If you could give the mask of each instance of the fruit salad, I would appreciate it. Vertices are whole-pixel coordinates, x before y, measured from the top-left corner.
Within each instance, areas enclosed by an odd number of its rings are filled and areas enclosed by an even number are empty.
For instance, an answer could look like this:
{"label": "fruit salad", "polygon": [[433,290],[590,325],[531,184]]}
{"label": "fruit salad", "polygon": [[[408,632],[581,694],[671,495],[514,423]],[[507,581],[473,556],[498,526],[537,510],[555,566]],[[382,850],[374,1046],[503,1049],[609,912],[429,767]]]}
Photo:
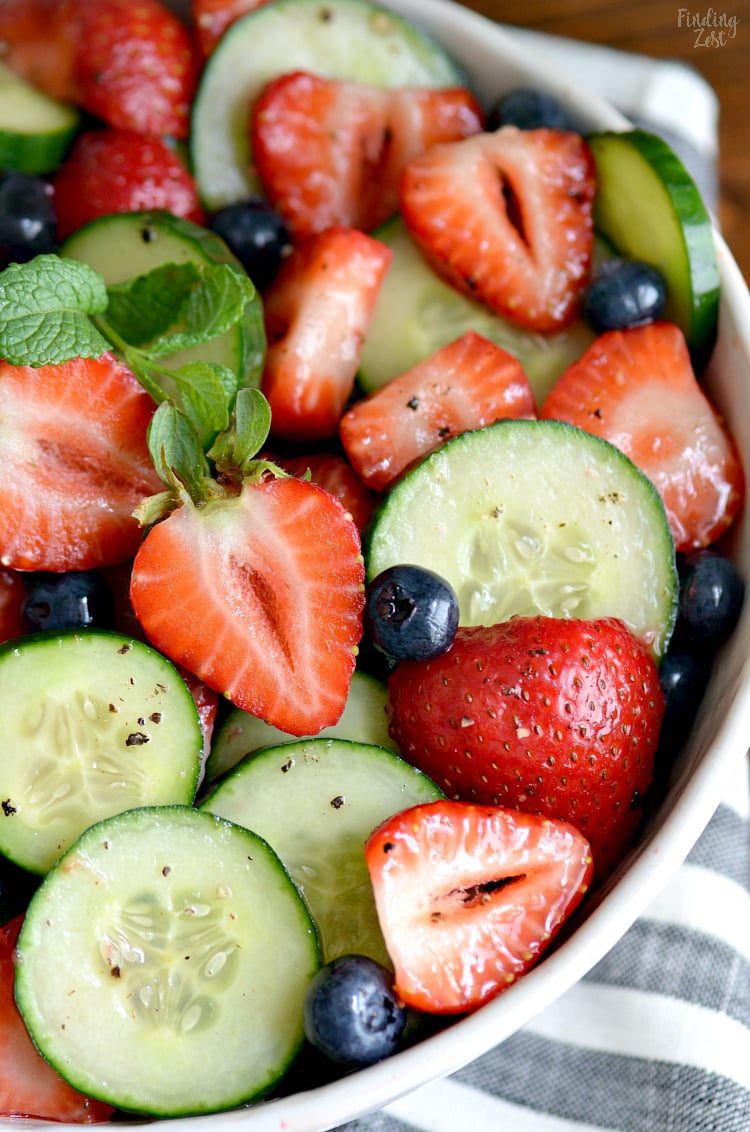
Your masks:
{"label": "fruit salad", "polygon": [[746,500],[738,443],[701,380],[718,332],[719,272],[709,215],[692,179],[663,139],[642,129],[589,131],[549,92],[518,87],[481,96],[448,48],[387,6],[356,0],[195,0],[181,16],[158,0],[0,0],[0,479],[0,715],[6,740],[0,759],[0,1115],[79,1123],[217,1113],[289,1091],[311,1065],[325,1077],[372,1065],[503,994],[570,931],[623,862],[662,795],[743,601],[744,580],[725,546]]}

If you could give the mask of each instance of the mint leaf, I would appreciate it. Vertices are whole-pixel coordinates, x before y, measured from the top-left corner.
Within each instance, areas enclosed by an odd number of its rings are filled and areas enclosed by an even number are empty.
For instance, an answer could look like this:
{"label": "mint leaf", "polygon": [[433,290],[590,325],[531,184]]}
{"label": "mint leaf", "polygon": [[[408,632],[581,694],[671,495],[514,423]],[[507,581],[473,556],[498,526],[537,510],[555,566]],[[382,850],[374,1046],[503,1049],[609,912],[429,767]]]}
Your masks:
{"label": "mint leaf", "polygon": [[238,378],[235,372],[228,368],[217,364],[195,362],[170,372],[177,387],[180,407],[200,432],[216,433],[228,428],[230,409],[238,390]]}
{"label": "mint leaf", "polygon": [[0,275],[0,355],[13,365],[39,366],[62,363],[74,357],[97,357],[111,348],[110,342],[100,333],[89,317],[106,311],[108,300],[103,278],[84,263],[50,254],[38,256],[26,263],[9,265]]}
{"label": "mint leaf", "polygon": [[109,302],[106,317],[106,326],[128,344],[151,352],[152,343],[168,333],[183,317],[183,312],[188,305],[194,288],[202,283],[198,265],[190,261],[179,264],[167,263],[134,278],[108,287]]}
{"label": "mint leaf", "polygon": [[225,264],[201,264],[189,262],[182,264],[166,264],[125,283],[110,287],[107,322],[120,338],[146,352],[155,359],[205,343],[225,333],[241,318],[246,307],[255,297],[255,289],[248,276]]}

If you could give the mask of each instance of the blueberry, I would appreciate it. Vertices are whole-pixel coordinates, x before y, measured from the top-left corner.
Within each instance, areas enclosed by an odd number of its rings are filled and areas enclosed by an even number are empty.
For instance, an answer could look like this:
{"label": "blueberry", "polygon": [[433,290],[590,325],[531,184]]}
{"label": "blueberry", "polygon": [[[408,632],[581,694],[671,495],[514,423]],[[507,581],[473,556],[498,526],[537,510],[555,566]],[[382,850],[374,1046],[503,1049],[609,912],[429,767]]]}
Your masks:
{"label": "blueberry", "polygon": [[227,206],[216,213],[212,221],[212,229],[222,237],[230,249],[240,261],[258,290],[263,291],[270,285],[291,245],[290,235],[283,219],[268,202],[259,197],[252,197],[246,201]]}
{"label": "blueberry", "polygon": [[459,614],[458,599],[452,586],[435,572],[419,566],[403,564],[387,568],[368,584],[365,596],[364,626],[376,649],[395,661],[409,659],[419,660],[438,655],[446,650],[452,643],[458,626]]}
{"label": "blueberry", "polygon": [[24,606],[24,615],[30,631],[73,629],[90,627],[109,628],[114,625],[114,600],[111,590],[102,576],[94,571],[72,571],[58,574],[41,572],[30,574],[26,577],[26,596]]}
{"label": "blueberry", "polygon": [[643,325],[659,317],[663,309],[666,298],[666,287],[660,272],[649,264],[639,261],[613,258],[603,262],[585,292],[583,314],[598,332]]}
{"label": "blueberry", "polygon": [[554,96],[544,91],[531,88],[517,88],[502,96],[489,110],[487,121],[487,129],[493,130],[506,125],[513,125],[521,129],[548,128],[578,132],[573,119]]}
{"label": "blueberry", "polygon": [[344,955],[333,960],[319,970],[309,986],[304,1005],[304,1028],[307,1039],[312,1046],[332,1061],[354,1068],[370,1065],[387,1057],[397,1048],[406,1023],[406,1013],[393,988],[393,977],[385,967],[371,958],[360,955]]}
{"label": "blueberry", "polygon": [[687,554],[680,564],[680,586],[675,640],[692,642],[693,646],[713,651],[729,638],[738,620],[744,600],[744,581],[735,563],[727,557],[716,551],[705,549]]}
{"label": "blueberry", "polygon": [[36,255],[52,252],[56,246],[56,216],[51,185],[41,177],[14,171],[6,171],[0,178],[0,243],[6,250],[6,258],[21,262],[32,258]]}

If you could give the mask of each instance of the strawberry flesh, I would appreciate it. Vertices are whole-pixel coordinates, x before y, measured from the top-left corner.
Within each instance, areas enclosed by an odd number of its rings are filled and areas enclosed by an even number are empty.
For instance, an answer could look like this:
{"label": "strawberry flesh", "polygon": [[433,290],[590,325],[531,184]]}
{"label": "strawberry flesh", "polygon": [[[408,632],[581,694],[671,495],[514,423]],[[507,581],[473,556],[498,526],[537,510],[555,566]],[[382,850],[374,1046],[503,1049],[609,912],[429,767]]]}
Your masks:
{"label": "strawberry flesh", "polygon": [[394,968],[396,992],[406,1004],[425,1012],[446,1014],[472,1011],[502,992],[537,961],[588,890],[593,866],[588,842],[572,825],[499,807],[443,800],[406,809],[388,820],[369,837],[365,850],[380,924]]}
{"label": "strawberry flesh", "polygon": [[343,415],[338,432],[351,462],[367,485],[377,491],[384,491],[410,466],[462,431],[485,426],[505,417],[534,418],[536,414],[534,396],[521,364],[501,347],[470,330],[421,361],[404,374],[392,380],[368,397],[357,402]]}
{"label": "strawberry flesh", "polygon": [[134,553],[141,535],[133,512],[142,500],[162,487],[149,456],[146,435],[155,404],[125,365],[108,352],[97,359],[73,359],[61,365],[35,368],[0,363],[0,487],[4,504],[0,512],[0,542],[3,565],[18,570],[87,570],[124,561]]}
{"label": "strawberry flesh", "polygon": [[493,132],[434,147],[406,164],[401,183],[401,212],[406,226],[436,270],[459,289],[530,330],[545,332],[561,329],[577,317],[590,271],[593,249],[594,160],[584,139],[575,133],[545,128],[522,130],[507,125]]}
{"label": "strawberry flesh", "polygon": [[336,723],[344,709],[362,630],[364,570],[357,527],[340,502],[318,485],[292,477],[245,483],[239,495],[213,500],[198,508],[188,501],[149,530],[134,560],[130,592],[134,611],[152,644],[239,707],[294,735],[310,735]]}
{"label": "strawberry flesh", "polygon": [[674,323],[659,321],[642,326],[604,332],[561,376],[541,406],[540,417],[563,420],[612,442],[640,468],[660,492],[677,550],[686,553],[717,541],[739,513],[745,494],[744,474],[736,445],[720,415],[697,380],[683,333]]}
{"label": "strawberry flesh", "polygon": [[428,89],[408,87],[389,89],[296,71],[279,75],[266,86],[254,104],[251,120],[251,144],[259,176],[268,199],[282,215],[296,241],[338,224],[371,232],[398,211],[400,175],[407,161],[435,144],[455,140],[478,132],[482,125],[482,112],[473,95],[466,88]]}

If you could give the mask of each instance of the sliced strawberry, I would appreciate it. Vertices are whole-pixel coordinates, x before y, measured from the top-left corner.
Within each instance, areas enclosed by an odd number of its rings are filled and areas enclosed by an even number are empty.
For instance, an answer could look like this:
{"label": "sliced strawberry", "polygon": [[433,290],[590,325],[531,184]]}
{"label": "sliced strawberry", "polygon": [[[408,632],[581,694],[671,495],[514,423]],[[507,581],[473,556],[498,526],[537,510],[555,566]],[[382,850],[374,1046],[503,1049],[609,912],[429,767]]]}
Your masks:
{"label": "sliced strawberry", "polygon": [[0,40],[7,46],[2,59],[12,68],[52,96],[74,103],[113,126],[152,134],[187,138],[191,104],[197,84],[200,57],[186,26],[162,0],[25,0],[4,0],[0,6]]}
{"label": "sliced strawberry", "polygon": [[75,78],[75,60],[80,47],[76,0],[3,0],[0,4],[0,39],[3,62],[34,85],[51,96],[67,102],[78,102],[78,90]]}
{"label": "sliced strawberry", "polygon": [[631,846],[641,821],[643,799],[651,782],[665,700],[657,668],[649,651],[619,620],[607,619],[592,621],[520,616],[490,627],[459,627],[452,647],[434,660],[401,662],[389,677],[388,704],[390,732],[403,756],[430,776],[451,797],[512,808],[570,822],[584,833],[591,845],[598,881],[608,874]]}
{"label": "sliced strawberry", "polygon": [[406,164],[401,187],[401,211],[407,227],[435,268],[458,288],[529,329],[544,332],[560,329],[576,317],[590,270],[593,247],[592,209],[595,190],[595,165],[585,140],[575,133],[550,129],[523,130],[507,126],[457,142],[435,147]]}
{"label": "sliced strawberry", "polygon": [[133,211],[166,209],[179,216],[201,223],[205,221],[194,180],[170,146],[160,138],[126,130],[105,128],[85,132],[77,138],[65,160],[53,178],[54,198],[58,224],[58,238],[62,240],[85,223],[107,214]]}
{"label": "sliced strawberry", "polygon": [[229,26],[242,16],[269,2],[269,0],[192,0],[191,9],[192,21],[195,27],[198,45],[204,58],[208,57]]}
{"label": "sliced strawberry", "polygon": [[19,916],[0,928],[0,1117],[29,1118],[61,1123],[88,1124],[106,1122],[113,1113],[112,1107],[84,1096],[70,1087],[40,1055],[33,1044],[14,1000],[14,951],[23,916]]}
{"label": "sliced strawberry", "polygon": [[377,495],[365,485],[360,477],[345,457],[331,452],[318,452],[306,455],[302,454],[280,458],[276,461],[285,470],[295,475],[309,475],[312,481],[320,485],[341,501],[345,508],[351,515],[360,533],[364,531],[370,520],[377,502]]}
{"label": "sliced strawberry", "polygon": [[26,595],[26,589],[21,575],[13,570],[0,567],[0,643],[14,638],[26,632],[26,624],[23,611]]}
{"label": "sliced strawberry", "polygon": [[342,417],[339,433],[349,459],[366,484],[377,491],[385,490],[404,470],[460,432],[484,426],[504,417],[534,418],[536,410],[532,389],[520,363],[498,345],[471,331],[437,351],[363,400],[356,402]]}
{"label": "sliced strawberry", "polygon": [[285,260],[277,277],[263,297],[268,345],[262,388],[272,410],[271,434],[276,438],[307,441],[334,436],[343,410],[353,389],[364,340],[372,318],[378,293],[394,252],[384,244],[355,229],[337,226],[309,239]]}
{"label": "sliced strawberry", "polygon": [[284,218],[293,237],[299,240],[339,223],[371,232],[398,211],[400,175],[406,162],[437,143],[451,141],[477,133],[482,127],[482,111],[473,95],[466,88],[428,89],[406,87],[389,89],[299,71],[284,73],[269,82],[254,103],[250,125],[252,150],[265,195]]}
{"label": "sliced strawberry", "polygon": [[239,495],[215,499],[198,508],[188,501],[150,529],[135,557],[131,586],[133,608],[153,645],[236,705],[294,735],[309,735],[335,723],[344,709],[361,631],[364,572],[358,531],[340,502],[319,486],[292,476],[244,484]]}
{"label": "sliced strawberry", "polygon": [[157,0],[83,0],[80,4],[80,47],[76,60],[76,78],[81,106],[114,127],[150,134],[186,138],[189,130],[190,110],[199,75],[199,54],[186,26],[166,4]]}
{"label": "sliced strawberry", "polygon": [[696,378],[682,331],[674,324],[661,321],[638,327],[605,332],[593,342],[581,358],[566,370],[543,403],[539,416],[566,421],[604,438],[620,448],[646,474],[660,492],[678,552],[700,548],[717,540],[740,511],[745,493],[744,475],[735,441]]}
{"label": "sliced strawberry", "polygon": [[0,361],[0,492],[4,503],[0,511],[0,542],[3,565],[19,570],[83,570],[121,561],[133,555],[141,535],[132,511],[143,499],[161,488],[147,450],[146,433],[155,405],[126,366],[109,353],[95,360],[74,359],[59,366],[17,367]]}
{"label": "sliced strawberry", "polygon": [[501,808],[444,800],[407,809],[389,819],[369,837],[365,850],[379,921],[395,973],[395,990],[406,1004],[425,1012],[452,1013],[472,1011],[502,992],[539,959],[563,923],[581,901],[588,888],[592,871],[590,848],[585,838],[571,825]]}

